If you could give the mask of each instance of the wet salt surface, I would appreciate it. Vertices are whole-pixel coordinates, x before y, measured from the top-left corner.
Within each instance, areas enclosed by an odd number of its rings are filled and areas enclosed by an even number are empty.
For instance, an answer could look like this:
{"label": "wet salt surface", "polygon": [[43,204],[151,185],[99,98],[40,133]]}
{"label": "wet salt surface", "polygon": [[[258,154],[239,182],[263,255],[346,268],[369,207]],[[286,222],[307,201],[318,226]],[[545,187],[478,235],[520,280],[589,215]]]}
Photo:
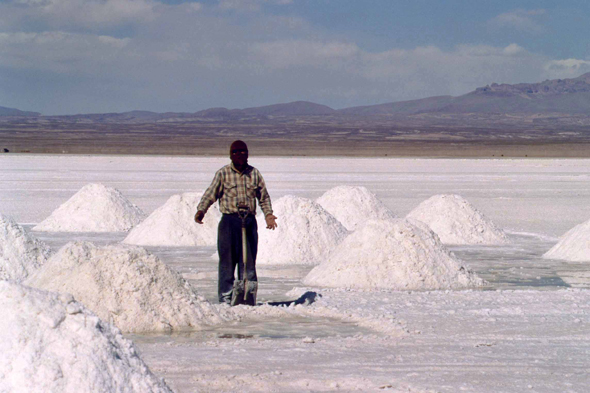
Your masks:
{"label": "wet salt surface", "polygon": [[[270,339],[306,337],[311,334],[315,337],[338,336],[350,336],[369,331],[342,319],[330,318],[310,318],[292,316],[276,321],[252,322],[239,322],[194,332],[182,332],[170,334],[132,335],[142,342],[172,342],[201,341],[222,336],[229,338],[266,338]],[[211,247],[144,247],[183,275],[197,291],[213,304],[218,303],[217,292],[217,260],[211,257],[217,248]],[[312,267],[308,266],[296,266],[290,267],[279,266],[257,268],[260,285],[258,295],[258,303],[295,301],[296,297],[284,295],[293,288],[301,285],[300,281]],[[125,238],[126,233],[80,233],[42,232],[32,231],[33,235],[47,243],[53,250],[57,250],[74,238],[102,245],[117,243]],[[24,225],[29,232],[32,225]]]}
{"label": "wet salt surface", "polygon": [[[488,283],[483,287],[472,291],[519,290],[534,289],[548,291],[571,287],[580,288],[590,288],[590,270],[583,264],[541,258],[542,254],[554,245],[557,239],[529,234],[509,233],[512,244],[501,246],[449,246],[453,252]],[[201,342],[223,338],[232,339],[299,339],[310,336],[317,337],[351,337],[361,334],[379,334],[342,318],[313,318],[294,315],[279,320],[243,321],[194,332],[181,332],[170,334],[132,335],[135,342],[148,344]],[[217,260],[211,257],[217,251],[214,246],[204,247],[144,247],[182,274],[200,294],[213,303],[217,303]],[[258,303],[293,301],[297,298],[285,294],[293,288],[302,286],[301,281],[313,267],[303,265],[260,266],[257,270],[259,281]],[[80,233],[38,232],[32,233],[50,245],[55,251],[73,238],[90,241],[100,245],[104,245],[119,242],[125,237],[126,233]],[[29,231],[31,226],[24,226]]]}
{"label": "wet salt surface", "polygon": [[546,238],[512,233],[508,235],[514,243],[506,246],[448,246],[459,258],[463,260],[484,279],[489,282],[483,289],[527,289],[548,290],[567,287],[584,288],[590,288],[590,276],[588,276],[588,266],[583,263],[570,262],[562,260],[543,259],[542,255],[556,243],[558,239],[550,240]]}
{"label": "wet salt surface", "polygon": [[34,231],[32,230],[33,224],[26,224],[22,226],[35,237],[47,243],[52,249],[55,252],[69,242],[74,240],[79,241],[88,241],[100,246],[117,243],[124,239],[127,233],[123,232],[106,232],[102,233],[90,232],[54,232]]}
{"label": "wet salt surface", "polygon": [[153,344],[173,342],[178,343],[192,343],[220,339],[287,339],[291,338],[298,339],[303,339],[307,337],[321,338],[330,337],[349,337],[361,334],[372,334],[371,330],[360,327],[353,323],[334,318],[308,318],[291,316],[275,320],[235,322],[225,325],[197,331],[177,332],[169,334],[134,334],[126,336],[139,344]]}
{"label": "wet salt surface", "polygon": [[[558,238],[513,232],[508,234],[513,244],[497,246],[447,246],[461,260],[489,283],[480,290],[513,289],[532,289],[547,290],[570,287],[581,288],[590,288],[590,269],[583,263],[560,260],[545,259],[541,256],[557,242]],[[178,271],[204,296],[211,302],[217,303],[217,260],[211,256],[217,251],[213,245],[206,247],[144,247],[156,255],[164,262]],[[258,302],[273,302],[294,300],[284,294],[294,287],[301,286],[301,280],[314,267],[301,265],[287,266],[283,265],[267,266],[257,267],[260,286],[258,296]],[[126,237],[126,233],[65,233],[32,231],[33,235],[42,240],[56,250],[72,239],[90,241],[98,245],[104,245],[119,242]],[[24,225],[29,232],[32,225]]]}

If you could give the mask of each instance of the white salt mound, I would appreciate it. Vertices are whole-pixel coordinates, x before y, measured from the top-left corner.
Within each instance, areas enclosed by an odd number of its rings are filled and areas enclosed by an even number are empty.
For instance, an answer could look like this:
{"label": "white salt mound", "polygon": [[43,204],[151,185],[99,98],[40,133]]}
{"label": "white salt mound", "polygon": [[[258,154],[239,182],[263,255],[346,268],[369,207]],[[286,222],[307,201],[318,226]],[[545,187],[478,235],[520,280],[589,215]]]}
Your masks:
{"label": "white salt mound", "polygon": [[26,285],[54,291],[70,293],[92,310],[102,319],[114,324],[125,332],[162,331],[189,329],[198,329],[210,324],[220,323],[224,320],[215,307],[194,291],[187,281],[157,258],[142,248],[134,246],[116,245],[98,247],[88,242],[70,242],[63,247],[39,270],[26,280]]}
{"label": "white salt mound", "polygon": [[257,264],[290,264],[313,265],[318,264],[323,261],[329,252],[333,249],[347,236],[348,232],[344,226],[318,204],[308,199],[287,195],[277,200],[273,205],[274,214],[278,217],[278,227],[274,231],[265,229],[264,218],[259,218],[260,225]]}
{"label": "white salt mound", "polygon": [[558,243],[542,256],[545,258],[552,259],[559,259],[571,261],[590,261],[590,220],[578,225],[571,229],[563,235]]}
{"label": "white salt mound", "polygon": [[81,189],[67,201],[55,210],[49,217],[33,228],[35,231],[88,232],[110,232],[127,231],[142,221],[145,215],[137,206],[133,204],[117,190],[100,184],[88,184]]}
{"label": "white salt mound", "polygon": [[215,245],[217,240],[217,229],[221,214],[215,204],[208,210],[202,225],[198,224],[194,221],[197,206],[201,199],[202,193],[191,192],[171,196],[166,203],[157,209],[141,223],[132,229],[122,243],[130,244],[156,246],[208,246]]}
{"label": "white salt mound", "polygon": [[423,224],[403,219],[368,221],[364,226],[347,237],[326,261],[311,270],[303,281],[307,285],[314,286],[337,287],[364,289],[417,290],[452,289],[479,286],[484,281],[464,267],[458,259],[444,247],[436,235]]}
{"label": "white salt mound", "polygon": [[0,214],[0,280],[11,280],[19,282],[23,280],[45,263],[51,252],[49,246],[37,239],[27,233],[22,226],[18,225],[14,220],[4,215]]}
{"label": "white salt mound", "polygon": [[476,244],[489,245],[506,244],[510,242],[503,230],[499,228],[481,212],[459,195],[435,195],[422,203],[409,213],[406,217],[424,222],[438,235],[444,244]]}
{"label": "white salt mound", "polygon": [[329,190],[316,200],[316,202],[343,224],[349,230],[354,230],[363,225],[368,220],[374,219],[377,220],[395,218],[395,214],[389,209],[370,191],[366,188],[361,186],[338,186]]}
{"label": "white salt mound", "polygon": [[42,291],[5,281],[0,283],[0,307],[2,314],[0,321],[0,392],[48,392],[83,393],[106,392],[167,392],[172,393],[165,383],[154,375],[138,355],[134,343],[124,338],[118,329],[104,322],[69,295]]}

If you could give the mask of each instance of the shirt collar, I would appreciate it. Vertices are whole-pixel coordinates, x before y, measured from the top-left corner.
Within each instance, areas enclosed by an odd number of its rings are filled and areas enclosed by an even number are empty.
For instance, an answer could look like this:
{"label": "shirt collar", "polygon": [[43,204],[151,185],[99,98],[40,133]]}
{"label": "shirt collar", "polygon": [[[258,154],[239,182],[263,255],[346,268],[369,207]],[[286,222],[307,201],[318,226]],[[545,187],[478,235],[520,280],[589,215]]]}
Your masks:
{"label": "shirt collar", "polygon": [[247,174],[251,171],[253,167],[248,164],[247,165],[243,172],[238,171],[235,167],[233,163],[234,162],[231,162],[230,167],[233,171],[237,173],[242,175]]}

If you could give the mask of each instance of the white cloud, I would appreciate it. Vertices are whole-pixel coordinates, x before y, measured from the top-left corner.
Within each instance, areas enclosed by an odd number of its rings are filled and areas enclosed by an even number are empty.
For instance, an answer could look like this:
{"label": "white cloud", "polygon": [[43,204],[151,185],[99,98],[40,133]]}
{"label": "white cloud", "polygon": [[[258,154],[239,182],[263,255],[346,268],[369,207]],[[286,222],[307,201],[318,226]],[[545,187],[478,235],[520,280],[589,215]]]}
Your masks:
{"label": "white cloud", "polygon": [[521,47],[517,44],[513,43],[505,47],[496,47],[488,45],[458,45],[456,48],[456,52],[461,55],[466,56],[498,57],[515,56],[527,52]]}
{"label": "white cloud", "polygon": [[[19,107],[17,99],[38,104],[22,108],[50,113],[121,111],[133,109],[191,111],[217,106],[244,107],[303,99],[340,107],[414,99],[437,95],[460,95],[491,83],[537,82],[547,78],[576,76],[589,68],[588,61],[573,59],[553,59],[533,53],[516,43],[505,46],[461,45],[448,49],[430,45],[373,52],[312,26],[300,18],[268,15],[261,12],[244,17],[233,12],[221,12],[219,7],[190,3],[166,5],[149,0],[21,0],[25,5],[11,5],[8,13],[7,3],[0,3],[0,25],[12,19],[44,21],[45,31],[4,28],[0,36],[0,64],[5,74],[0,92],[0,101]],[[261,6],[264,0],[250,2]],[[55,99],[56,92],[62,95],[60,100]]]}
{"label": "white cloud", "polygon": [[392,50],[377,54],[363,53],[361,74],[373,83],[372,95],[380,91],[381,100],[392,101],[440,95],[460,95],[492,82],[514,83],[530,80],[539,70],[544,62],[544,58],[513,45],[506,47],[459,45],[452,50],[446,51],[433,46],[419,47],[409,50]]}
{"label": "white cloud", "polygon": [[109,36],[100,35],[98,38],[99,42],[118,48],[123,48],[128,45],[131,40],[130,38],[125,38],[121,39]]}
{"label": "white cloud", "polygon": [[557,66],[564,67],[563,62],[530,52],[516,43],[501,47],[482,45],[459,45],[451,50],[443,50],[435,46],[426,46],[409,49],[393,49],[376,53],[365,51],[355,44],[335,41],[283,40],[250,44],[248,48],[247,61],[237,62],[230,60],[238,54],[221,51],[216,55],[214,64],[217,69],[232,69],[232,74],[263,75],[265,84],[272,85],[275,91],[279,89],[292,92],[293,96],[322,101],[337,107],[404,100],[439,95],[460,95],[494,82],[503,83],[537,82],[545,79],[549,69],[553,70],[556,77],[576,76],[574,69],[582,70],[588,64],[578,62],[558,71]]}
{"label": "white cloud", "polygon": [[202,10],[203,7],[202,4],[193,2],[189,3],[186,3],[190,11],[198,11]]}
{"label": "white cloud", "polygon": [[548,62],[545,66],[546,77],[550,79],[563,78],[569,78],[576,77],[584,73],[590,72],[590,61],[583,60],[579,59],[569,58],[570,59],[556,60],[552,60]]}
{"label": "white cloud", "polygon": [[304,40],[298,40],[296,41],[278,41],[262,43],[255,43],[250,46],[250,52],[252,59],[265,65],[275,69],[288,68],[300,66],[323,67],[328,67],[337,66],[339,62],[355,57],[360,51],[357,45],[337,42],[319,42]]}
{"label": "white cloud", "polygon": [[49,29],[67,30],[76,29],[106,29],[131,23],[138,23],[153,20],[156,16],[155,8],[160,4],[154,0],[20,0],[17,2],[0,4],[0,25],[7,29],[17,29],[27,25],[32,29],[44,26]]}
{"label": "white cloud", "polygon": [[517,55],[522,53],[526,50],[517,44],[513,43],[503,49],[503,52],[507,55]]}
{"label": "white cloud", "polygon": [[35,6],[44,5],[50,2],[50,0],[14,0],[6,2],[16,4],[23,6]]}
{"label": "white cloud", "polygon": [[31,33],[0,33],[0,52],[4,54],[0,58],[0,65],[7,67],[14,67],[22,70],[31,69],[60,73],[72,73],[76,75],[100,72],[105,66],[110,67],[116,61],[122,50],[129,44],[130,40],[107,36],[101,36],[54,31],[55,32]]}
{"label": "white cloud", "polygon": [[179,42],[163,50],[154,52],[154,55],[160,60],[167,62],[173,62],[185,60],[190,50],[190,44],[186,42]]}
{"label": "white cloud", "polygon": [[533,34],[538,34],[543,32],[544,30],[543,26],[537,20],[539,16],[545,14],[546,11],[542,9],[532,10],[517,9],[506,13],[503,13],[491,19],[489,23],[493,26],[501,28],[512,28],[521,31]]}
{"label": "white cloud", "polygon": [[226,10],[252,11],[257,11],[261,9],[264,4],[268,4],[283,5],[291,4],[294,0],[219,0],[219,8]]}

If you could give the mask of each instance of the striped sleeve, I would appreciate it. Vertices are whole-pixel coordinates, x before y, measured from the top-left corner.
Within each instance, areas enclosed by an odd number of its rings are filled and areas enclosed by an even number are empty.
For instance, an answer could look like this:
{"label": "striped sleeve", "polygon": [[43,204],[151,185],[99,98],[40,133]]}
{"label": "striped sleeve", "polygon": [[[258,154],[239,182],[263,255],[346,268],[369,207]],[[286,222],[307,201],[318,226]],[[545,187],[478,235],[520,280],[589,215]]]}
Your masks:
{"label": "striped sleeve", "polygon": [[217,171],[211,184],[206,190],[203,195],[199,204],[198,205],[197,210],[207,212],[210,206],[214,204],[221,196],[223,189],[223,169]]}
{"label": "striped sleeve", "polygon": [[256,170],[258,179],[258,190],[257,195],[260,207],[263,212],[265,217],[273,213],[270,196],[267,190],[264,179],[258,170]]}

